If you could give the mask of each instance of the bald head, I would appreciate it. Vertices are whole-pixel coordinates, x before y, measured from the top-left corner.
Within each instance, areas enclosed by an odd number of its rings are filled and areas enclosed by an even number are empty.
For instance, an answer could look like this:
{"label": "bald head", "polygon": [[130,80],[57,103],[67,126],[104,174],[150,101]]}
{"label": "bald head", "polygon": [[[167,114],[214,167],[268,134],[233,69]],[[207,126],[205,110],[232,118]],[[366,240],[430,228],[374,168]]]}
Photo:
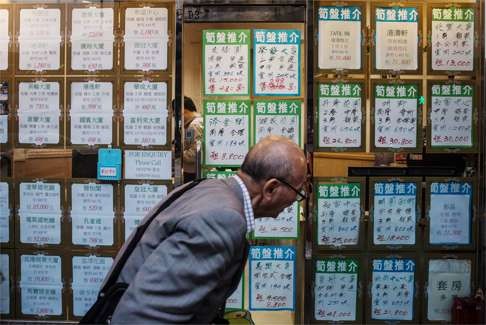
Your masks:
{"label": "bald head", "polygon": [[241,167],[241,171],[249,176],[256,182],[263,181],[272,178],[279,178],[291,181],[298,175],[302,175],[302,169],[305,170],[306,162],[305,155],[298,145],[287,138],[273,135],[261,139],[247,154]]}

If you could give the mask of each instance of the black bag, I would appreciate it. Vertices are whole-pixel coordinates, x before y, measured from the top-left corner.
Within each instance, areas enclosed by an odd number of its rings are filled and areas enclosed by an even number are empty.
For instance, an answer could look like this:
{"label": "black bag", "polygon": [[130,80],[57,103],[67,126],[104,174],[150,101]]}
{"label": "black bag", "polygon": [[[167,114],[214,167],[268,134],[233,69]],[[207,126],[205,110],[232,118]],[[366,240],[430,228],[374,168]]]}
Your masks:
{"label": "black bag", "polygon": [[131,239],[127,247],[120,258],[100,292],[96,301],[80,321],[79,324],[107,324],[111,319],[111,317],[124,293],[128,287],[127,283],[116,282],[126,262],[147,228],[157,215],[165,209],[185,192],[191,189],[201,182],[203,179],[199,179],[188,184],[170,196],[150,218],[147,222],[138,226],[134,235]]}

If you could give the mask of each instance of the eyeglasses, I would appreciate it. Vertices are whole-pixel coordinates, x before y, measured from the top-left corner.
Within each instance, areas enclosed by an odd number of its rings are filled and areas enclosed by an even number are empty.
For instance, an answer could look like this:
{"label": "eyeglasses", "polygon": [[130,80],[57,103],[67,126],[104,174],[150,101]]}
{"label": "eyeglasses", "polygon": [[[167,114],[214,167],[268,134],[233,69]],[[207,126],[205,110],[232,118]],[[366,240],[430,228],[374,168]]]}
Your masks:
{"label": "eyeglasses", "polygon": [[299,202],[303,201],[305,198],[307,201],[308,197],[308,196],[305,189],[304,188],[306,183],[304,183],[303,188],[300,190],[297,189],[283,179],[276,177],[272,177],[282,183],[294,191],[297,195],[296,201]]}

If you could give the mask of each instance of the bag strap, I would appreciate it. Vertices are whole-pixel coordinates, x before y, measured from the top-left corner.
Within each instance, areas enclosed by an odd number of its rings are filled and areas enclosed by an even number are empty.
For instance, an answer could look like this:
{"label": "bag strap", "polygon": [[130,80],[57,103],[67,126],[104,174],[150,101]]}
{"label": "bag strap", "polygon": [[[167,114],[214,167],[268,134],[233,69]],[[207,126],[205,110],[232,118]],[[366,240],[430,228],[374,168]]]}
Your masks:
{"label": "bag strap", "polygon": [[177,191],[172,193],[161,205],[150,217],[145,223],[139,225],[136,229],[136,231],[114,268],[102,289],[101,288],[99,296],[102,297],[106,294],[106,290],[109,290],[116,282],[125,264],[146,230],[151,223],[155,218],[158,215],[172,203],[185,193],[187,191],[193,188],[205,179],[202,179],[198,179],[193,181]]}

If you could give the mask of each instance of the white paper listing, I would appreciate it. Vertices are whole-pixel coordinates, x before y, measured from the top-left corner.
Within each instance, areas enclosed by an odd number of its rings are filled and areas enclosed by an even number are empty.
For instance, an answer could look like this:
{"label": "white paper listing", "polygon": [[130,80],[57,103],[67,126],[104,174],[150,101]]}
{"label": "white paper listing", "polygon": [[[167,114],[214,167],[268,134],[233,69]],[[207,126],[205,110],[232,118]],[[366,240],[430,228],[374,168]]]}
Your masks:
{"label": "white paper listing", "polygon": [[90,145],[105,144],[111,144],[113,140],[112,138],[113,130],[113,84],[110,82],[97,82],[90,81],[86,82],[73,82],[71,85],[71,107],[70,111],[71,125],[71,144],[86,144]]}
{"label": "white paper listing", "polygon": [[168,32],[168,10],[165,8],[154,8],[145,7],[141,8],[126,8],[125,15],[124,55],[125,59],[124,67],[128,70],[140,70],[144,71],[157,70],[163,70],[167,69],[167,54]]}
{"label": "white paper listing", "polygon": [[109,70],[113,68],[113,51],[114,37],[113,33],[114,19],[114,8],[101,8],[91,7],[89,8],[73,8],[72,13],[71,57],[71,68],[74,70],[86,70],[90,71],[103,70]]}
{"label": "white paper listing", "polygon": [[25,315],[54,316],[62,314],[62,292],[63,286],[61,272],[61,256],[51,256],[39,254],[40,255],[21,255],[21,279],[20,283],[21,293],[21,313]]}
{"label": "white paper listing", "polygon": [[361,187],[360,183],[339,184],[328,183],[330,184],[319,184],[318,187],[317,227],[318,245],[330,245],[334,246],[357,245],[359,240],[359,232],[361,216],[360,197],[361,191]]}
{"label": "white paper listing", "polygon": [[429,217],[430,221],[429,234],[430,244],[469,244],[471,240],[471,223],[472,217],[471,213],[472,195],[473,188],[471,183],[467,182],[458,182],[453,181],[449,182],[433,182],[430,186],[430,204]]}
{"label": "white paper listing", "polygon": [[397,8],[392,7],[388,8],[375,8],[376,30],[376,48],[375,52],[376,62],[376,68],[386,70],[416,70],[418,66],[418,22],[419,16],[416,8],[410,7],[405,7]]}
{"label": "white paper listing", "polygon": [[10,197],[9,188],[9,184],[6,182],[0,182],[0,243],[8,243],[10,239],[10,218],[11,210],[9,198]]}
{"label": "white paper listing", "polygon": [[18,39],[19,45],[19,70],[34,70],[38,71],[51,70],[58,70],[60,67],[61,19],[61,10],[57,8],[48,9],[46,8],[38,8],[34,9],[20,9],[20,31]]}
{"label": "white paper listing", "polygon": [[124,82],[124,104],[123,109],[124,113],[137,114],[141,113],[146,114],[161,114],[168,115],[167,104],[167,82],[153,82],[144,80],[140,82]]}
{"label": "white paper listing", "polygon": [[138,225],[143,217],[161,200],[167,195],[167,185],[143,184],[126,184],[124,188],[124,210],[125,232],[125,241]]}
{"label": "white paper listing", "polygon": [[59,82],[40,81],[36,81],[30,82],[19,82],[19,113],[56,113],[60,114],[60,87]]}
{"label": "white paper listing", "polygon": [[11,294],[10,283],[11,276],[10,271],[10,258],[8,254],[0,254],[0,279],[1,277],[0,286],[0,292],[2,293],[0,296],[0,314],[4,315],[10,313],[10,298]]}
{"label": "white paper listing", "polygon": [[318,40],[318,64],[320,69],[361,69],[361,49],[362,45],[361,26],[362,8],[355,6],[340,6],[338,7],[328,6],[319,7],[318,14],[319,23]]}
{"label": "white paper listing", "polygon": [[415,244],[417,200],[417,191],[416,184],[411,182],[376,182],[374,186],[373,211],[373,243],[376,245],[411,245]]}
{"label": "white paper listing", "polygon": [[315,273],[314,296],[315,301],[314,310],[314,316],[316,320],[333,321],[356,321],[357,302],[358,292],[358,282],[359,270],[358,261],[351,259],[332,259],[321,259],[316,261],[315,268]]}
{"label": "white paper listing", "polygon": [[92,255],[90,256],[73,256],[72,261],[73,283],[72,281],[73,297],[73,312],[74,316],[80,317],[85,314],[96,300],[100,287],[113,262],[113,258],[109,257],[101,257]]}
{"label": "white paper listing", "polygon": [[0,115],[0,144],[4,144],[8,142],[8,136],[9,132],[8,123],[9,119],[7,114],[3,115]]}
{"label": "white paper listing", "polygon": [[318,127],[319,147],[335,148],[337,147],[356,148],[361,146],[362,142],[361,136],[362,132],[362,97],[363,85],[359,83],[322,83],[318,85],[318,98],[319,102],[318,111]]}
{"label": "white paper listing", "polygon": [[431,87],[432,94],[431,101],[430,119],[431,123],[431,147],[472,147],[473,143],[474,126],[474,89],[472,85],[450,84],[436,84]]}
{"label": "white paper listing", "polygon": [[0,70],[8,70],[9,54],[9,44],[10,40],[9,25],[9,10],[5,9],[0,9]]}
{"label": "white paper listing", "polygon": [[475,12],[474,8],[432,8],[431,37],[431,60],[432,70],[445,71],[473,71],[474,67],[475,28]]}
{"label": "white paper listing", "polygon": [[255,238],[298,238],[299,206],[298,202],[294,202],[293,204],[287,207],[275,218],[270,217],[268,218],[259,218],[255,219]]}
{"label": "white paper listing", "polygon": [[61,213],[61,187],[59,183],[29,182],[21,182],[19,188],[19,212],[44,213]]}
{"label": "white paper listing", "polygon": [[371,318],[375,320],[386,320],[390,321],[401,320],[412,320],[414,316],[415,284],[415,262],[410,259],[372,259],[372,278],[371,291],[372,301],[371,305],[366,308],[371,308]]}
{"label": "white paper listing", "polygon": [[168,114],[167,103],[167,82],[152,82],[144,80],[140,82],[125,82],[124,87],[124,101],[123,114],[124,118],[123,139],[124,143],[128,145],[140,145],[144,146],[153,145],[165,145],[167,141],[167,118]]}
{"label": "white paper listing", "polygon": [[296,252],[294,247],[290,246],[251,246],[249,256],[249,266],[250,274],[249,278],[250,296],[250,310],[295,310],[295,264]]}
{"label": "white paper listing", "polygon": [[431,321],[442,321],[451,322],[451,309],[454,296],[463,297],[468,297],[471,293],[471,262],[467,260],[443,259],[429,260],[428,284],[427,289],[427,319]]}
{"label": "white paper listing", "polygon": [[172,151],[155,151],[125,150],[124,175],[124,179],[143,179],[166,180],[172,179]]}
{"label": "white paper listing", "polygon": [[59,143],[60,123],[61,110],[60,103],[60,87],[59,82],[53,82],[36,81],[32,82],[19,82],[19,106],[18,111],[19,127],[18,131],[19,143],[25,143],[38,145],[47,144],[55,144]]}
{"label": "white paper listing", "polygon": [[71,213],[72,231],[72,243],[76,245],[93,246],[110,246],[114,244],[114,216],[102,215],[87,215],[75,213]]}
{"label": "white paper listing", "polygon": [[20,232],[20,242],[27,244],[35,244],[39,245],[48,244],[61,244],[61,213],[41,213],[19,212]]}
{"label": "white paper listing", "polygon": [[72,184],[71,188],[72,194],[71,222],[72,224],[72,243],[77,245],[98,246],[109,246],[114,244],[114,199],[113,186],[110,184],[103,184],[89,183],[87,184]]}
{"label": "white paper listing", "polygon": [[243,298],[244,290],[243,275],[242,277],[238,285],[238,286],[231,296],[226,300],[226,302],[225,306],[226,310],[242,310],[244,307],[244,300]]}

